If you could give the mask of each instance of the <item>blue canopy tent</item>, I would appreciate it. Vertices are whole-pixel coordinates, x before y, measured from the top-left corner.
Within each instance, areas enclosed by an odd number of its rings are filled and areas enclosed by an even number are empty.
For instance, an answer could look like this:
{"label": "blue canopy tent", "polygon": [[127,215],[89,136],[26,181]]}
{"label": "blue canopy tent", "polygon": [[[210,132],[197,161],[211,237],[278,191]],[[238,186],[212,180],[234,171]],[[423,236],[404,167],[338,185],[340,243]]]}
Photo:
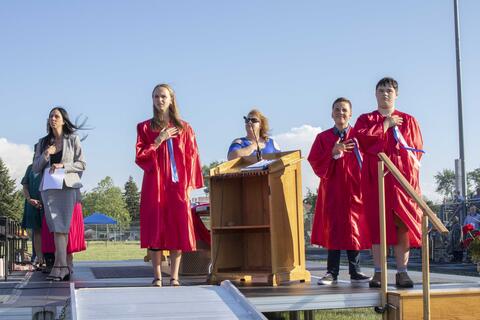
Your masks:
{"label": "blue canopy tent", "polygon": [[111,217],[101,213],[97,212],[96,212],[91,215],[85,218],[84,220],[84,224],[87,225],[95,225],[95,238],[98,239],[98,235],[97,226],[100,225],[106,225],[107,230],[107,234],[106,238],[108,241],[109,237],[109,232],[108,225],[112,224],[115,225],[117,224],[117,221]]}

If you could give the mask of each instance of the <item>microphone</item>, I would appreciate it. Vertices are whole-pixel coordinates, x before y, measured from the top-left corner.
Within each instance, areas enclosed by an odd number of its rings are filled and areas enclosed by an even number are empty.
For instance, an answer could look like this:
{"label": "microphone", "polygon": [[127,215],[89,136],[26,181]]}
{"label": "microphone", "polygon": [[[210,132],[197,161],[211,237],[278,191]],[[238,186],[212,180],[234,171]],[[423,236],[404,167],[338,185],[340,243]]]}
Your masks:
{"label": "microphone", "polygon": [[259,145],[258,139],[255,133],[255,131],[253,127],[253,123],[252,123],[251,119],[250,119],[245,116],[243,116],[244,119],[246,124],[249,124],[253,134],[255,141],[257,145],[257,153],[256,158],[257,156],[257,161],[261,161],[262,159],[262,153],[260,148]]}

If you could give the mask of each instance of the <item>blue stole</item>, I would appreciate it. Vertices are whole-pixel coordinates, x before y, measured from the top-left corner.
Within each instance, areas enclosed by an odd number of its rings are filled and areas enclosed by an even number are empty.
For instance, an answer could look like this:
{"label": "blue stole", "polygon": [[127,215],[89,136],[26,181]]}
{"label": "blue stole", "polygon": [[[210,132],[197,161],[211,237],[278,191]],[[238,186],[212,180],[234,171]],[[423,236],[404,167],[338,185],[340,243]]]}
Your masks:
{"label": "blue stole", "polygon": [[179,179],[178,180],[178,175],[175,158],[174,155],[173,143],[172,139],[168,139],[167,142],[168,151],[170,160],[170,164],[172,175],[172,180],[174,183],[178,183]]}

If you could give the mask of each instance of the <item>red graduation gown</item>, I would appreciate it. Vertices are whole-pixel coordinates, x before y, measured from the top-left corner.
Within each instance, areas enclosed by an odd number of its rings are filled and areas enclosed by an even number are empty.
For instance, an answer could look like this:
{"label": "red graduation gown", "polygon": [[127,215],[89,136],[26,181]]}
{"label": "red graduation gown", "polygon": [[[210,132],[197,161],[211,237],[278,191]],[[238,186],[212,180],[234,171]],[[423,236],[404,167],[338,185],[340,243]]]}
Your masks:
{"label": "red graduation gown", "polygon": [[[361,115],[355,125],[356,136],[364,153],[364,161],[362,173],[362,187],[366,213],[369,217],[370,232],[373,244],[379,244],[379,205],[377,164],[379,160],[377,153],[384,152],[397,167],[416,191],[420,193],[419,178],[419,169],[409,155],[407,150],[401,147],[401,144],[396,142],[393,133],[393,128],[389,128],[384,134],[383,129],[384,117],[377,110],[373,112]],[[405,224],[409,231],[410,247],[421,247],[421,223],[422,211],[402,188],[392,174],[386,174],[385,179],[385,198],[387,243],[393,245],[397,243],[397,234],[394,219],[395,214]],[[408,146],[418,149],[423,149],[423,141],[419,126],[415,118],[408,114],[395,110],[392,114],[403,117],[403,124],[398,127]],[[413,152],[419,161],[423,153],[418,152]]]}
{"label": "red graduation gown", "polygon": [[[333,159],[332,150],[339,137],[334,132],[332,128],[318,134],[311,149],[308,159],[315,173],[320,179],[311,238],[311,243],[323,246],[332,250],[361,250],[371,247],[366,218],[363,209],[360,188],[361,170],[354,152],[345,152],[341,158]],[[353,130],[349,129],[344,140],[352,139],[353,135]]]}
{"label": "red graduation gown", "polygon": [[174,154],[178,175],[178,182],[173,182],[167,142],[162,143],[155,151],[154,142],[159,133],[151,130],[150,120],[137,124],[136,162],[144,171],[140,204],[140,239],[142,248],[151,248],[173,250],[191,251],[196,249],[195,235],[187,189],[190,188],[195,189],[203,187],[203,178],[195,135],[189,124],[182,121],[184,127],[176,138],[172,138]]}

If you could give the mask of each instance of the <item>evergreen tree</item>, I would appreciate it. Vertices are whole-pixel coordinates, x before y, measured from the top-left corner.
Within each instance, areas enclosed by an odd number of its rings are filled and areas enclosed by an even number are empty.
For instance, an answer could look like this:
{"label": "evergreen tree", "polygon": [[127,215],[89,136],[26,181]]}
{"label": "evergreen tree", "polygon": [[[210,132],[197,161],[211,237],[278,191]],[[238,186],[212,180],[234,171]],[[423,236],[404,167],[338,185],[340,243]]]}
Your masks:
{"label": "evergreen tree", "polygon": [[10,178],[9,172],[4,163],[0,157],[0,216],[4,216],[9,217],[19,222],[20,222],[23,212],[23,195],[15,190],[15,180]]}
{"label": "evergreen tree", "polygon": [[139,222],[139,214],[140,194],[138,188],[135,182],[130,175],[128,181],[125,183],[124,188],[123,198],[132,221]]}
{"label": "evergreen tree", "polygon": [[128,227],[131,221],[130,215],[128,211],[120,188],[114,185],[112,178],[107,176],[98,183],[97,187],[90,192],[84,193],[83,202],[82,200],[85,216],[90,215],[95,212],[99,212],[114,218],[121,227]]}
{"label": "evergreen tree", "polygon": [[304,198],[303,203],[308,206],[309,209],[308,212],[304,212],[304,215],[308,215],[312,216],[313,215],[315,211],[315,207],[318,195],[310,190],[311,189],[307,189],[307,193],[305,197]]}
{"label": "evergreen tree", "polygon": [[315,209],[316,201],[318,196],[317,194],[313,192],[308,188],[307,190],[307,194],[305,196],[303,200],[304,208],[304,232],[305,242],[308,246],[310,244],[311,240],[310,235],[311,237],[311,232],[313,224],[313,220]]}

